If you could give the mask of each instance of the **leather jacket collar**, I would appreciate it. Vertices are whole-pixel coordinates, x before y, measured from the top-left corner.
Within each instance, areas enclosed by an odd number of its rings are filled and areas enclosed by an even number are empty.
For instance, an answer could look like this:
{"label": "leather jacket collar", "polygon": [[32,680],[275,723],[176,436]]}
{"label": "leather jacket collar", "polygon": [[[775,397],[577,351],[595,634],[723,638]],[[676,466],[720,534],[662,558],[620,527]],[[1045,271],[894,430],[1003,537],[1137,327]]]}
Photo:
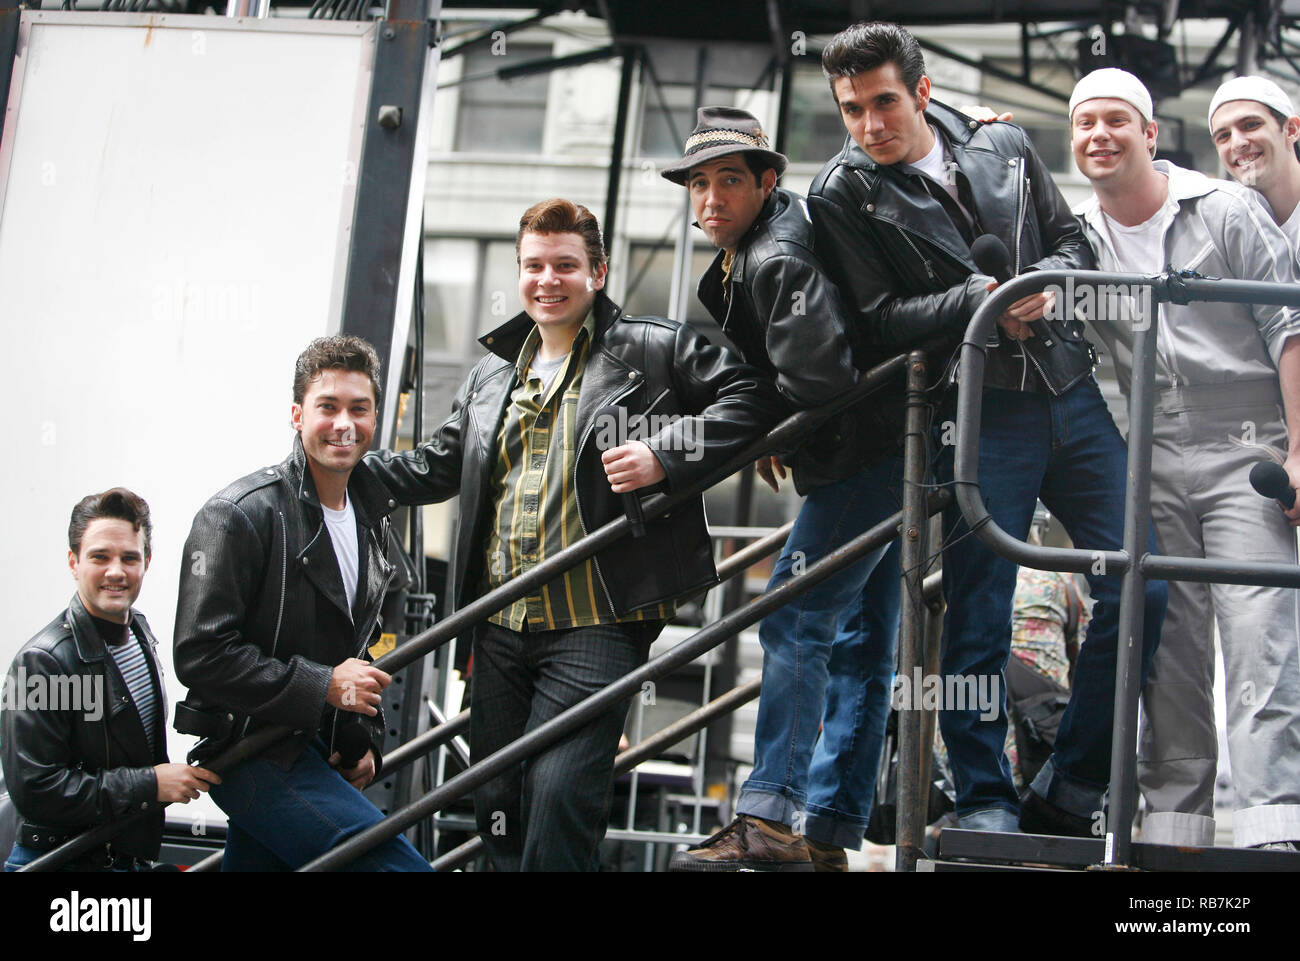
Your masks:
{"label": "leather jacket collar", "polygon": [[[363,459],[354,468],[349,478],[347,488],[349,497],[366,527],[372,526],[395,509],[396,501],[391,498],[386,488],[375,478]],[[296,491],[298,499],[321,511],[321,506],[311,473],[307,468],[306,457],[300,435],[296,434],[292,451],[281,465],[284,477]]]}

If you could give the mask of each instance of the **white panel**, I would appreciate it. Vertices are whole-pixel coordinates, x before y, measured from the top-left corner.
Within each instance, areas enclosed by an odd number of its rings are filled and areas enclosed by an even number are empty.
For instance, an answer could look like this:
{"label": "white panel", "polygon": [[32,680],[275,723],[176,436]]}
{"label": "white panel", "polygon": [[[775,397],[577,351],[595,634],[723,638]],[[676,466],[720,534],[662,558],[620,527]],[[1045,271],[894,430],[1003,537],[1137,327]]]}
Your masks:
{"label": "white panel", "polygon": [[[83,494],[123,484],[149,500],[155,523],[154,556],[138,606],[150,619],[162,644],[173,700],[181,693],[171,670],[171,637],[183,542],[201,502],[234,478],[286,457],[292,438],[289,420],[293,360],[310,338],[336,329],[373,49],[373,24],[227,20],[223,18],[25,12],[0,158],[0,319],[6,339],[12,440],[1,486],[11,549],[0,556],[0,579],[13,602],[0,650],[5,667],[18,647],[67,604],[74,587],[66,566],[66,528],[71,507]],[[172,759],[179,759],[191,740],[172,735]]]}

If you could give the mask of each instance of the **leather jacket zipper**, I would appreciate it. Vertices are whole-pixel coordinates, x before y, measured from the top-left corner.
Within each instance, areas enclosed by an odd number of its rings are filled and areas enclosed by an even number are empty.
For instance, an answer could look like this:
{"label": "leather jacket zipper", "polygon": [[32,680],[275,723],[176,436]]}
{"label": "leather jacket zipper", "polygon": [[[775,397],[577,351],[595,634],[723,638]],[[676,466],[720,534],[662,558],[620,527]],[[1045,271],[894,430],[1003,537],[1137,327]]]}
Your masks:
{"label": "leather jacket zipper", "polygon": [[[282,570],[280,600],[270,657],[274,658],[278,645],[278,639],[281,628],[286,596],[287,566],[287,528],[282,511],[277,510],[276,514],[280,521],[282,540]],[[251,715],[246,718],[240,737],[246,736],[252,719]]]}
{"label": "leather jacket zipper", "polygon": [[[910,248],[923,265],[928,279],[933,283],[938,283],[938,277],[930,260],[923,256],[919,249],[911,239],[909,231],[904,228],[896,226]],[[868,180],[861,170],[855,169],[855,173],[869,192],[871,188]]]}
{"label": "leather jacket zipper", "polygon": [[[590,535],[584,516],[578,481],[578,466],[581,460],[582,449],[594,430],[595,425],[594,420],[588,426],[579,442],[574,460],[573,481],[578,517],[584,536]],[[596,577],[611,611],[616,613],[611,596],[597,558],[593,554],[591,558]],[[599,407],[610,406],[642,384],[638,381],[631,384],[605,400]],[[661,394],[655,401],[656,404],[665,395]]]}

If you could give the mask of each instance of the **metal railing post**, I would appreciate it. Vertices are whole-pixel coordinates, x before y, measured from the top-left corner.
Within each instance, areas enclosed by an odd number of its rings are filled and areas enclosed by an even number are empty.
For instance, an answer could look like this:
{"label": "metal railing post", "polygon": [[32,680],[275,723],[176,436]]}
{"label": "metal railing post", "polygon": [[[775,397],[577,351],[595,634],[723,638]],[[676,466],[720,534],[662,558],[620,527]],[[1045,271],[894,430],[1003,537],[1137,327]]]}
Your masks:
{"label": "metal railing post", "polygon": [[[928,446],[925,434],[928,406],[925,400],[926,363],[923,352],[913,351],[907,361],[906,413],[901,540],[902,598],[899,637],[898,672],[910,681],[922,665],[925,610],[922,598],[923,566],[927,553],[929,513],[926,509],[926,479],[928,464]],[[917,860],[923,853],[927,791],[922,791],[922,712],[914,699],[899,705],[899,774],[896,819],[896,870],[913,872]]]}

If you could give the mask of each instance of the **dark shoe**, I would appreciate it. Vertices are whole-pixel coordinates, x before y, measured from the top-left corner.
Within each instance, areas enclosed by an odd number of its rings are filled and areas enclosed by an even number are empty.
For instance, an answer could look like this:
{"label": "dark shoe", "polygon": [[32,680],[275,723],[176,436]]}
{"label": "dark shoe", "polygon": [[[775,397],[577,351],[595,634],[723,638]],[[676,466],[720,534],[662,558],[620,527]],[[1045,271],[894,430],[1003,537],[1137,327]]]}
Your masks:
{"label": "dark shoe", "polygon": [[1094,820],[1072,814],[1047,801],[1031,789],[1027,789],[1021,798],[1020,828],[1025,833],[1030,834],[1063,836],[1096,839],[1101,835],[1094,833]]}
{"label": "dark shoe", "polygon": [[809,851],[815,872],[849,872],[848,861],[845,849],[833,845],[827,844],[805,837],[804,840]]}
{"label": "dark shoe", "polygon": [[1294,841],[1279,841],[1258,844],[1250,846],[1253,850],[1266,850],[1286,852],[1300,852],[1300,842]]}
{"label": "dark shoe", "polygon": [[749,871],[812,872],[814,868],[807,844],[786,826],[749,815],[740,815],[732,823],[697,846],[674,855],[668,868],[669,872],[726,872]]}

